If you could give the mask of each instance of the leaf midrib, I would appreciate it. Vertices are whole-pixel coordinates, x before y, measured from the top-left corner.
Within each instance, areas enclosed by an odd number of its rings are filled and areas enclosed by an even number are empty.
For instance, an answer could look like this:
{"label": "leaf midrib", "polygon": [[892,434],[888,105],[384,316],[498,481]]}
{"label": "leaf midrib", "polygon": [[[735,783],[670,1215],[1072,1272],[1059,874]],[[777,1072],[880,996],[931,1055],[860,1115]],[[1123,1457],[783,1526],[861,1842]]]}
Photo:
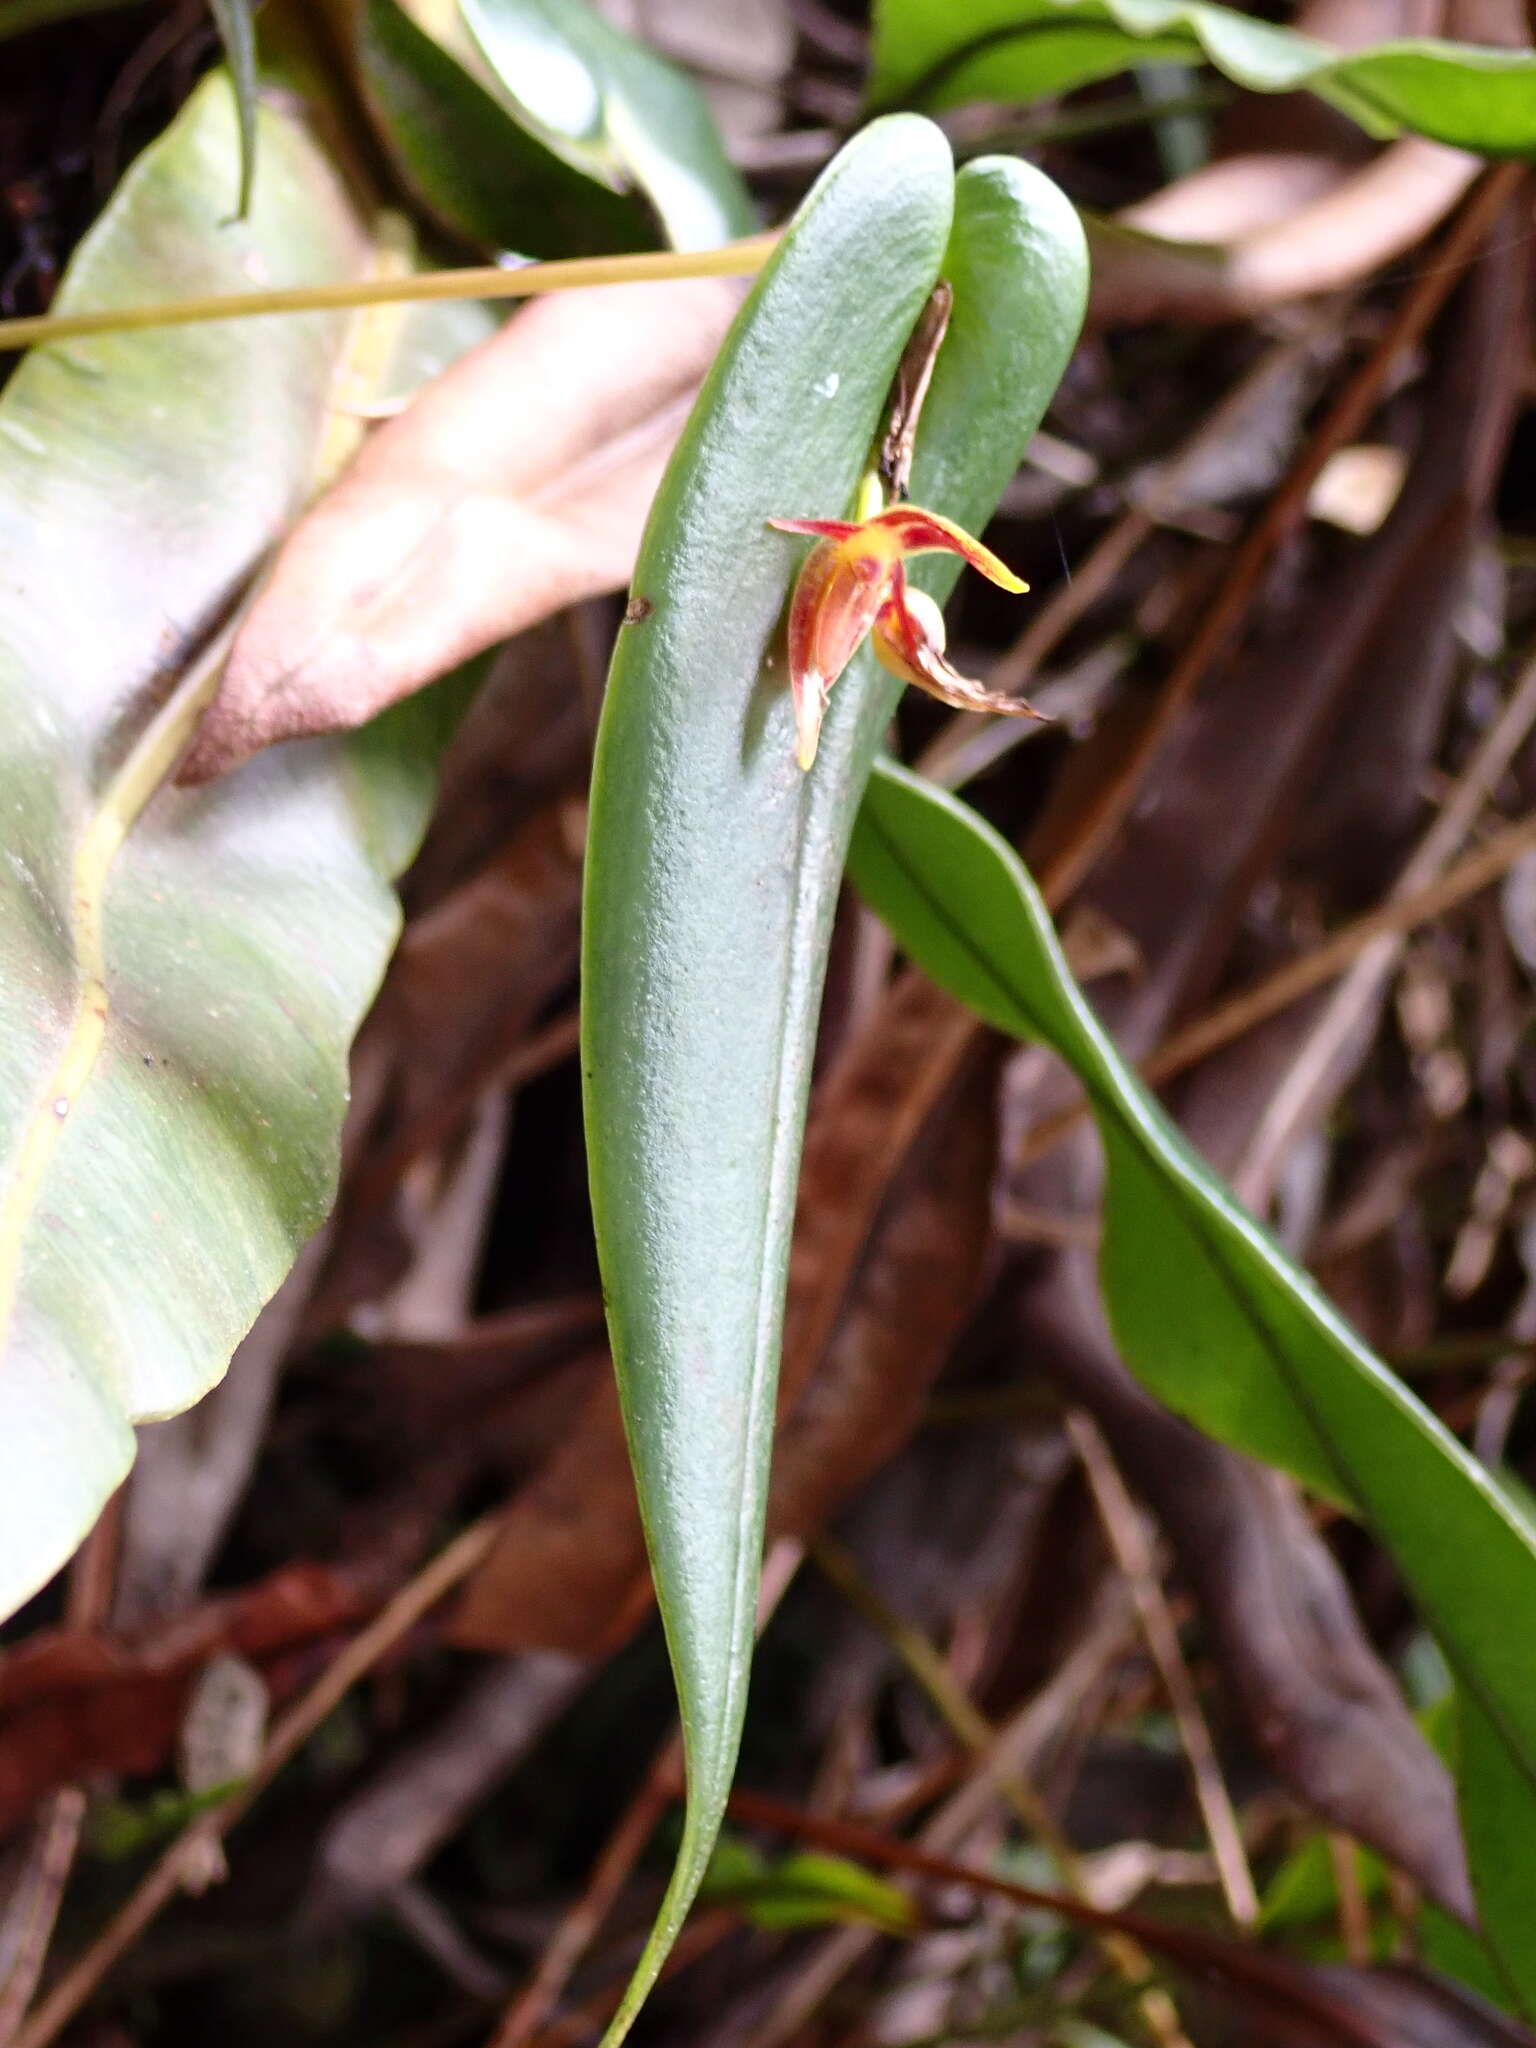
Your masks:
{"label": "leaf midrib", "polygon": [[104,904],[112,867],[125,838],[184,748],[217,687],[236,625],[232,620],[197,661],[141,735],[107,786],[78,843],[72,868],[68,938],[77,969],[75,1000],[63,1047],[25,1123],[0,1208],[0,1356],[4,1352],[15,1311],[25,1244],[47,1175],[73,1113],[95,1070],[112,1016],[105,955]]}

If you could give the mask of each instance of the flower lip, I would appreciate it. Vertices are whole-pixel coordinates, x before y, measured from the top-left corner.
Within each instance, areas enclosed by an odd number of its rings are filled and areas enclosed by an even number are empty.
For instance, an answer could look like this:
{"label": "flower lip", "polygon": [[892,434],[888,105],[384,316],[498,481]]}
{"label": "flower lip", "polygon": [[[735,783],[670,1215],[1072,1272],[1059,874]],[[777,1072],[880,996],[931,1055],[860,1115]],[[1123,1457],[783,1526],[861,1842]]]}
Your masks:
{"label": "flower lip", "polygon": [[872,630],[871,643],[878,660],[888,672],[954,708],[1050,721],[1026,701],[1005,696],[958,672],[947,659],[943,615],[935,601],[923,591],[910,588],[899,569]]}

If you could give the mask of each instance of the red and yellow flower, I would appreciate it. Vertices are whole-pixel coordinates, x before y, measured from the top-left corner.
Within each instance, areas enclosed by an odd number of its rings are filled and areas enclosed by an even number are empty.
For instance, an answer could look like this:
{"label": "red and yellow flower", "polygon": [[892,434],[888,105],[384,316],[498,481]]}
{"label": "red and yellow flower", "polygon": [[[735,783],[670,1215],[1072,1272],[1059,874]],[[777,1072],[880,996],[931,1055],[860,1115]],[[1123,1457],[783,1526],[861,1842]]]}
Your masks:
{"label": "red and yellow flower", "polygon": [[788,620],[788,655],[800,767],[811,767],[829,692],[866,636],[872,635],[875,654],[889,672],[958,708],[1041,717],[1021,699],[1002,697],[958,673],[946,659],[943,617],[933,599],[909,586],[903,565],[907,556],[940,550],[960,555],[993,582],[1016,594],[1028,588],[999,558],[954,523],[931,511],[902,502],[861,521],[774,519],[768,523],[780,530],[817,537],[795,583]]}

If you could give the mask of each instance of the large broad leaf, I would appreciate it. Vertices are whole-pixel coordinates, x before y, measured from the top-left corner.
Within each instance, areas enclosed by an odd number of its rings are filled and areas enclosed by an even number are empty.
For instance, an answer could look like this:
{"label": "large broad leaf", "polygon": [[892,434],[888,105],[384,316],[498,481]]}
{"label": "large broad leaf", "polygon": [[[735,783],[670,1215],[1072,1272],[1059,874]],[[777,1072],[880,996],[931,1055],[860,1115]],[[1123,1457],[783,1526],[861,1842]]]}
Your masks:
{"label": "large broad leaf", "polygon": [[796,768],[780,618],[803,547],[767,529],[771,515],[838,516],[850,507],[901,349],[941,269],[955,289],[955,311],[924,416],[913,494],[966,521],[984,519],[1013,469],[1064,367],[1082,313],[1086,265],[1077,217],[1053,185],[1017,161],[979,161],[954,182],[945,141],[927,122],[905,116],[872,125],[838,157],[791,224],[712,372],[657,499],[608,687],[594,773],[585,910],[583,1018],[590,1176],[616,1365],[686,1740],[691,1798],[677,1870],[617,2030],[627,2027],[695,1892],[719,1823],[738,1743],[751,1647],[789,1235],[814,1030],[830,922],[855,806],[897,686],[862,655],[839,682],[813,773]]}
{"label": "large broad leaf", "polygon": [[[398,918],[388,874],[405,858],[424,815],[426,755],[383,731],[269,754],[210,791],[157,788],[191,722],[223,614],[355,426],[356,376],[387,335],[376,317],[304,316],[125,334],[35,350],[0,395],[0,810],[5,818],[0,904],[0,1608],[8,1612],[64,1561],[132,1460],[133,1422],[183,1409],[207,1389],[329,1204],[335,1178],[349,1039],[387,960]],[[294,120],[267,108],[259,116],[259,165],[247,219],[229,220],[241,152],[230,84],[214,77],[132,169],[72,264],[58,303],[63,310],[354,276],[371,255],[334,177]]]}
{"label": "large broad leaf", "polygon": [[1461,1695],[1463,1815],[1488,1942],[1530,2010],[1536,2011],[1536,1550],[1531,1530],[1484,1470],[1369,1350],[1187,1145],[1116,1051],[1071,978],[1038,892],[1012,850],[968,806],[903,770],[883,762],[870,784],[849,859],[854,881],[919,966],[1000,1030],[1052,1046],[1079,1074],[1099,1125],[1108,1164],[1101,1274],[1110,1322],[1127,1361],[1158,1397],[1216,1438],[1288,1471],[1366,1520],[1390,1552],[1457,1675]]}
{"label": "large broad leaf", "polygon": [[948,0],[878,0],[870,97],[876,106],[944,107],[975,100],[1035,101],[1155,60],[1209,62],[1240,86],[1265,94],[1309,89],[1332,102],[1374,135],[1412,131],[1452,145],[1493,154],[1524,154],[1536,148],[1536,55],[1427,39],[1395,41],[1350,53],[1206,0],[971,0],[963,8]]}
{"label": "large broad leaf", "polygon": [[363,96],[405,180],[446,225],[480,243],[534,257],[606,253],[655,246],[661,239],[680,247],[710,247],[756,227],[744,186],[727,159],[702,96],[687,77],[595,16],[578,0],[343,0]]}

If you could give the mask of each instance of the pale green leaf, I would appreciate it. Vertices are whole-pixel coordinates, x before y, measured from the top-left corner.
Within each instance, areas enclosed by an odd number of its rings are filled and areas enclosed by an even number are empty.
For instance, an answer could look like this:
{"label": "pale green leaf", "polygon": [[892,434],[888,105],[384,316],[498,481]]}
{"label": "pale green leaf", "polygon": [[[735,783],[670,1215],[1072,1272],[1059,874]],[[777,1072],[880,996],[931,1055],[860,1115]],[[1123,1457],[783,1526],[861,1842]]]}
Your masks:
{"label": "pale green leaf", "polygon": [[405,182],[449,228],[485,246],[539,258],[636,250],[667,242],[680,247],[707,247],[753,231],[755,223],[743,184],[726,156],[701,93],[680,71],[599,19],[581,0],[346,0],[345,11],[364,100]]}
{"label": "pale green leaf", "polygon": [[[63,1563],[131,1462],[134,1422],[184,1409],[212,1384],[333,1197],[350,1039],[391,950],[399,913],[388,879],[425,819],[422,767],[387,758],[376,736],[282,748],[207,790],[159,788],[230,606],[357,422],[332,406],[360,329],[349,316],[319,314],[106,336],[34,350],[0,395],[0,810],[5,820],[0,886],[0,1610],[9,1611]],[[247,219],[229,220],[241,140],[229,81],[206,80],[169,130],[134,165],[70,265],[59,310],[356,276],[372,253],[333,174],[294,118],[267,106],[258,113],[259,161]]]}
{"label": "pale green leaf", "polygon": [[364,103],[405,185],[448,229],[488,249],[510,251],[533,258],[604,254],[656,246],[658,238],[652,217],[638,198],[596,178],[514,115],[486,75],[457,7],[424,9],[400,0],[347,0],[353,52]]}

